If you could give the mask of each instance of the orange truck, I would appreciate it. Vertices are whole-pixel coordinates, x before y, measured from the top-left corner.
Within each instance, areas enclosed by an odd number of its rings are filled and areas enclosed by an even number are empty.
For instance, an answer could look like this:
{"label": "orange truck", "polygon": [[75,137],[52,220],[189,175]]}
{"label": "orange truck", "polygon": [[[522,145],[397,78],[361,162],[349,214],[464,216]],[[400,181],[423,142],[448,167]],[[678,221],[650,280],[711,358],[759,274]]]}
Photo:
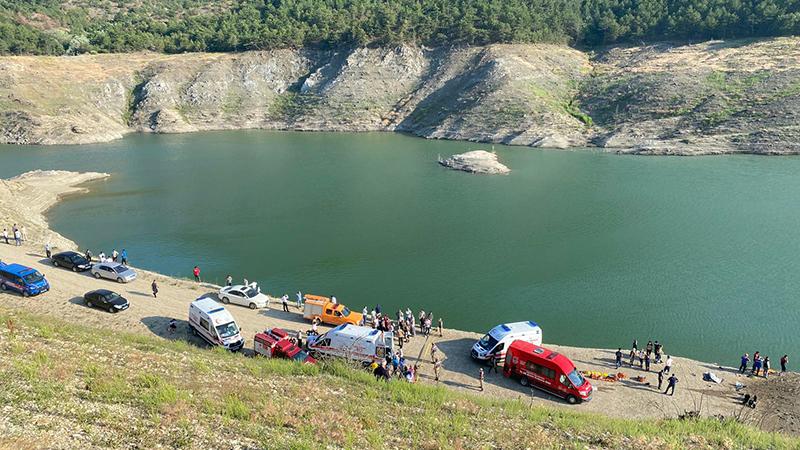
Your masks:
{"label": "orange truck", "polygon": [[303,318],[310,320],[319,319],[323,323],[334,325],[349,324],[356,325],[360,325],[362,320],[362,314],[357,312],[350,311],[346,306],[337,303],[333,303],[329,297],[306,294],[303,312]]}

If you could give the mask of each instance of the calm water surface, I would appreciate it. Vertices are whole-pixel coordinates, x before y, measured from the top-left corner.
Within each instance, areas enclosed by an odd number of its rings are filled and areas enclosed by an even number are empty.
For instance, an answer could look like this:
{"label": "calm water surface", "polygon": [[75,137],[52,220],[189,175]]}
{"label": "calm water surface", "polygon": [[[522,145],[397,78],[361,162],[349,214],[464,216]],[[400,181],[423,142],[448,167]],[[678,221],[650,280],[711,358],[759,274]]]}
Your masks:
{"label": "calm water surface", "polygon": [[204,278],[220,282],[229,272],[237,279],[258,280],[272,294],[303,292],[333,294],[356,309],[380,303],[386,311],[424,308],[444,317],[446,326],[481,331],[499,322],[532,319],[542,323],[546,341],[579,346],[628,347],[632,339],[660,339],[668,352],[733,364],[740,352],[758,350],[776,360],[785,352],[800,357],[800,340],[797,334],[800,304],[800,158],[735,156],[686,158],[620,156],[591,151],[544,151],[527,148],[496,147],[501,159],[514,170],[509,176],[476,176],[440,168],[435,158],[484,146],[455,142],[431,141],[390,134],[287,133],[243,131],[179,135],[136,135],[110,144],[60,147],[0,147],[0,175],[5,177],[36,168],[113,172],[112,179],[92,184],[92,193],[65,201],[50,212],[53,228],[94,251],[127,248],[132,264],[188,278],[195,263],[201,267]]}

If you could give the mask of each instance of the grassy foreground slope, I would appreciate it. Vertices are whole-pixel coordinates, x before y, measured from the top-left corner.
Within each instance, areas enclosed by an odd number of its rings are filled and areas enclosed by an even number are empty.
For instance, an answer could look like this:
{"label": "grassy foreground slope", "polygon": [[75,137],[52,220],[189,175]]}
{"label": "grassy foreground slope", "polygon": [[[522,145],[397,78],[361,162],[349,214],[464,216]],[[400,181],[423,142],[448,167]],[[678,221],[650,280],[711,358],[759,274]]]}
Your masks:
{"label": "grassy foreground slope", "polygon": [[0,310],[0,448],[115,448],[119,447],[252,448],[536,448],[571,447],[612,448],[797,448],[800,442],[788,437],[761,432],[734,422],[712,419],[690,420],[628,421],[534,407],[523,401],[498,400],[425,385],[376,382],[369,374],[337,364],[320,367],[251,358],[195,347],[187,343],[81,327],[51,319]]}

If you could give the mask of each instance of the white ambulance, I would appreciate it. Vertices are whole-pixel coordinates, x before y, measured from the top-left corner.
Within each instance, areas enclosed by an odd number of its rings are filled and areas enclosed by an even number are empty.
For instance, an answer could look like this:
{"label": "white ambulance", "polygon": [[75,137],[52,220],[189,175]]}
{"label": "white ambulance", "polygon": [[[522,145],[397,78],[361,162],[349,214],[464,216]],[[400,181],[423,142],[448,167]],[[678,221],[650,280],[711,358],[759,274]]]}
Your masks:
{"label": "white ambulance", "polygon": [[383,359],[388,355],[392,355],[394,351],[393,333],[380,331],[369,327],[365,327],[348,324],[342,324],[322,335],[313,338],[309,336],[308,348],[313,356],[326,356],[339,357],[369,363]]}
{"label": "white ambulance", "polygon": [[497,357],[502,361],[504,360],[506,351],[513,341],[520,340],[534,344],[538,346],[542,345],[542,331],[538,324],[532,321],[499,324],[490,330],[485,336],[475,343],[471,351],[472,358],[479,361],[485,361],[490,362]]}
{"label": "white ambulance", "polygon": [[221,346],[231,351],[238,351],[243,347],[244,341],[241,335],[240,330],[233,317],[227,310],[213,299],[206,297],[201,297],[191,303],[189,309],[189,318],[188,323],[194,335],[199,336],[212,345]]}

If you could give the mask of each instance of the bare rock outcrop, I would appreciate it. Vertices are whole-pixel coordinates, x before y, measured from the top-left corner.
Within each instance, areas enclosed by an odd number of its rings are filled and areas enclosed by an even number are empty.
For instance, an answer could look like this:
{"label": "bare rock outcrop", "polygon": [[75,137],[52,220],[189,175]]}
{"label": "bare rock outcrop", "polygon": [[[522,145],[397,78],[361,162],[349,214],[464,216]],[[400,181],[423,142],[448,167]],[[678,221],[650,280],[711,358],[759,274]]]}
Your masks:
{"label": "bare rock outcrop", "polygon": [[506,174],[510,173],[510,169],[499,161],[496,153],[480,150],[476,150],[460,154],[457,154],[445,159],[440,159],[439,163],[444,166],[456,170],[479,174]]}

